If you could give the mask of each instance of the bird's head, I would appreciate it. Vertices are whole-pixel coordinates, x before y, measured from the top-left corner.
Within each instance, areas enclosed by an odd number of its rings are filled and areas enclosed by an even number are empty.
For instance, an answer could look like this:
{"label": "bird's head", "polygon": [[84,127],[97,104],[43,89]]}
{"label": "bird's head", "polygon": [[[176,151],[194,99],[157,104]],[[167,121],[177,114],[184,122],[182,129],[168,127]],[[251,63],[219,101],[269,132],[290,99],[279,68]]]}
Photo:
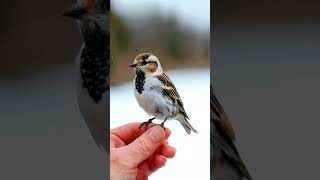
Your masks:
{"label": "bird's head", "polygon": [[79,2],[63,12],[63,16],[70,17],[79,21],[80,23],[80,28],[83,35],[84,40],[87,45],[89,44],[93,45],[97,44],[101,41],[106,42],[104,41],[108,38],[109,32],[109,25],[108,10],[104,8],[97,8],[103,5],[101,4],[107,1],[107,0],[100,1],[98,0],[82,0],[84,1],[79,1]]}
{"label": "bird's head", "polygon": [[150,53],[141,53],[136,57],[130,67],[134,68],[134,69],[136,73],[137,74],[142,71],[145,75],[150,76],[156,76],[162,74],[163,72],[161,65],[157,57],[154,55]]}

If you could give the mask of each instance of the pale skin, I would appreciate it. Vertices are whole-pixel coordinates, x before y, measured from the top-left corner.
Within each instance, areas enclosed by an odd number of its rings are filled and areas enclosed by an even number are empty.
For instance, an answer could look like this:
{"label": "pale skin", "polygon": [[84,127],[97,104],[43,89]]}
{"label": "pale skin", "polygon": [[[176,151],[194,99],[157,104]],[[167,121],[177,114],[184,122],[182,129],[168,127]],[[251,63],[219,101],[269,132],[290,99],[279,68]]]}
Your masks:
{"label": "pale skin", "polygon": [[147,180],[150,175],[155,172],[166,164],[168,158],[173,158],[176,152],[175,148],[169,145],[168,144],[168,139],[171,133],[171,131],[167,128],[163,129],[163,128],[157,125],[151,124],[148,126],[149,128],[140,127],[140,123],[130,123],[111,130],[110,133],[110,176],[111,180]]}

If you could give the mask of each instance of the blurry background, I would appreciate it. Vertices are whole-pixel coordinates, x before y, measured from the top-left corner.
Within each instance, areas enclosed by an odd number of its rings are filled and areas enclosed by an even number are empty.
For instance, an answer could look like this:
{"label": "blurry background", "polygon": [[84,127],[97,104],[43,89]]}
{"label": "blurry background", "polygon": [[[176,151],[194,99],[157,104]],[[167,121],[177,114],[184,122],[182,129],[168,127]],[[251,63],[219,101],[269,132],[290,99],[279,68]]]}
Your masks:
{"label": "blurry background", "polygon": [[111,0],[112,13],[111,20],[111,81],[112,85],[117,85],[122,82],[133,80],[133,73],[129,66],[137,55],[143,52],[151,52],[159,58],[164,70],[175,69],[190,69],[209,68],[209,37],[210,29],[209,25],[210,21],[210,0],[203,0],[195,2],[191,0],[184,1],[174,0],[168,0],[164,1],[158,0],[134,0],[130,1],[122,0]]}
{"label": "blurry background", "polygon": [[254,180],[268,180],[272,179],[279,180],[288,179],[292,180],[309,179],[319,179],[318,164],[320,158],[319,153],[320,149],[318,137],[320,136],[319,125],[320,73],[319,51],[320,47],[320,2],[309,0],[281,0],[277,1],[251,0],[238,1],[234,0],[226,0],[213,2],[212,15],[212,54],[211,79],[217,95],[224,107],[235,129],[237,137],[237,146]]}
{"label": "blurry background", "polygon": [[75,179],[79,180],[102,179],[106,178],[106,162],[90,135],[77,107],[75,92],[74,60],[81,46],[81,40],[78,28],[75,21],[61,16],[61,12],[73,4],[74,0],[62,0],[48,1],[34,0],[28,1],[18,0],[1,1],[0,12],[0,52],[1,56],[0,67],[0,140],[1,144],[0,151],[0,179],[18,179],[53,180],[60,179],[65,180]]}
{"label": "blurry background", "polygon": [[[209,91],[210,77],[209,64],[210,0],[195,1],[189,0],[184,1],[178,0],[113,0],[111,3],[112,16],[111,23],[111,81],[112,85],[110,96],[111,113],[110,124],[111,128],[132,122],[143,122],[150,118],[139,106],[134,97],[134,87],[132,81],[134,77],[134,72],[129,66],[138,54],[144,52],[150,52],[158,57],[164,70],[174,82],[183,101],[191,123],[199,133],[188,135],[178,121],[170,121],[166,122],[166,126],[172,130],[172,134],[168,142],[177,149],[177,153],[175,157],[167,162],[165,167],[153,174],[150,178],[155,180],[168,179],[180,179],[187,180],[204,179],[209,179],[210,148],[209,135]],[[161,123],[161,121],[153,121],[156,123]]]}

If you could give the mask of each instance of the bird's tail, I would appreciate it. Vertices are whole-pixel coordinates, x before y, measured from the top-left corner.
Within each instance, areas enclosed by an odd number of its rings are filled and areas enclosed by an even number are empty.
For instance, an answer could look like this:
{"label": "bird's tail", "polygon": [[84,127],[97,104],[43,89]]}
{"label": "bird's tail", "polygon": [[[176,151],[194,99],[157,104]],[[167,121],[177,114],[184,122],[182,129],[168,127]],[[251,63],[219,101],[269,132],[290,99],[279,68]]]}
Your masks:
{"label": "bird's tail", "polygon": [[184,119],[179,120],[181,124],[184,128],[188,135],[189,133],[190,135],[191,131],[192,131],[196,133],[198,133],[192,126],[188,121],[186,118],[182,118]]}

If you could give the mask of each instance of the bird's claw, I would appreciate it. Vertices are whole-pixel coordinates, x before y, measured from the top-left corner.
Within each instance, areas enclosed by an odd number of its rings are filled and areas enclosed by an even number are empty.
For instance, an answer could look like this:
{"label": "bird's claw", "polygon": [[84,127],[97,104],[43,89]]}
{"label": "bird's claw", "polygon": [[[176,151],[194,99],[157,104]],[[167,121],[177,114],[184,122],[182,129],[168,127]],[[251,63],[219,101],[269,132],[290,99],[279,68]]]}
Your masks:
{"label": "bird's claw", "polygon": [[[149,120],[144,122],[140,124],[140,128],[143,126],[145,126],[145,130],[147,130],[149,124],[153,122],[151,121],[155,119],[156,118],[153,118],[149,119]],[[155,124],[151,126],[152,128]]]}
{"label": "bird's claw", "polygon": [[[149,129],[148,128],[148,125],[152,123],[152,119],[153,120],[156,118],[153,118],[149,119],[150,120],[144,122],[140,124],[140,128],[143,126],[145,126],[145,130]],[[154,127],[153,126],[158,125],[164,129],[165,131],[165,129],[164,125],[165,121],[160,124],[152,124],[152,125],[150,128]]]}
{"label": "bird's claw", "polygon": [[164,123],[161,123],[159,126],[163,128],[165,131]]}

